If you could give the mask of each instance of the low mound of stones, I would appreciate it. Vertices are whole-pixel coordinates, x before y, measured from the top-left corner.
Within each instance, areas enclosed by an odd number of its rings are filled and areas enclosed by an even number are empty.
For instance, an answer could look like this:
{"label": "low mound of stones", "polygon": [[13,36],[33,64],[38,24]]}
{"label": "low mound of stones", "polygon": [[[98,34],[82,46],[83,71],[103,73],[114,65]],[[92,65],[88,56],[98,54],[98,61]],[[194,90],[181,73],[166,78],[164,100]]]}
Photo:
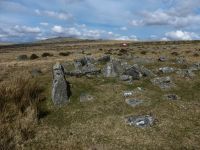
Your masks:
{"label": "low mound of stones", "polygon": [[[130,64],[123,60],[110,58],[109,54],[96,59],[91,57],[85,57],[78,59],[74,60],[73,65],[73,69],[64,68],[59,62],[53,66],[53,76],[52,93],[52,97],[53,103],[57,106],[63,106],[69,102],[70,94],[70,87],[68,82],[64,76],[74,76],[78,77],[91,75],[92,76],[101,76],[105,78],[118,78],[120,81],[133,83],[131,82],[135,80],[140,80],[144,78],[148,78],[152,84],[158,87],[162,90],[166,90],[171,89],[176,87],[173,78],[168,74],[174,73],[175,73],[181,77],[192,77],[196,74],[193,73],[200,70],[200,63],[196,63],[186,69],[180,69],[166,66],[157,69],[153,71],[141,65],[135,64]],[[134,107],[139,106],[145,103],[145,99],[138,96],[138,92],[140,94],[145,92],[144,88],[139,87],[133,90],[123,92],[124,102],[128,105],[134,108]],[[154,124],[155,118],[150,115],[145,115],[143,116],[131,116],[125,117],[126,124],[142,128],[150,127]],[[80,98],[80,102],[89,102],[94,100],[94,96],[87,93],[81,93]],[[180,100],[180,97],[175,94],[171,93],[163,95],[163,99],[174,101],[176,100]],[[166,59],[161,57],[158,61],[162,62],[168,61]],[[185,61],[179,58],[178,63],[185,63]],[[160,73],[169,75],[160,77],[159,77]]]}

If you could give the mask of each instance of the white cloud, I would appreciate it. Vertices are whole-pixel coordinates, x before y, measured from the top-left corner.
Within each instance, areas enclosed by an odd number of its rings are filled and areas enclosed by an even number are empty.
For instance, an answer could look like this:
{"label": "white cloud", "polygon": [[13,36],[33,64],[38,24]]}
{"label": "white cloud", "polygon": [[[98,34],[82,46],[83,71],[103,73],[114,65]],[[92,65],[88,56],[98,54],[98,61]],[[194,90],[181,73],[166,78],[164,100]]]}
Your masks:
{"label": "white cloud", "polygon": [[161,39],[164,40],[190,40],[199,39],[199,37],[196,33],[183,31],[179,30],[175,31],[173,31],[165,33],[165,37]]}
{"label": "white cloud", "polygon": [[46,16],[59,19],[62,20],[69,20],[73,18],[73,17],[70,13],[61,11],[60,12],[47,10],[42,10],[36,9],[35,12],[36,14],[42,16]]}
{"label": "white cloud", "polygon": [[40,33],[41,31],[39,27],[34,27],[22,26],[16,25],[14,28],[14,30],[20,33]]}
{"label": "white cloud", "polygon": [[[188,28],[194,26],[199,26],[200,24],[200,14],[194,11],[200,7],[199,5],[200,1],[200,0],[185,0],[183,1],[173,0],[170,5],[173,5],[167,9],[159,9],[152,11],[145,10],[145,11],[138,12],[139,15],[137,15],[138,19],[132,19],[129,23],[133,26],[149,26],[153,25],[162,26],[160,25],[170,26],[176,28]],[[163,3],[166,3],[165,0],[163,0]]]}
{"label": "white cloud", "polygon": [[64,28],[62,26],[56,25],[54,27],[53,25],[52,31],[58,33],[63,33],[64,32]]}
{"label": "white cloud", "polygon": [[79,30],[74,27],[66,28],[63,27],[58,25],[54,25],[56,26],[52,26],[54,27],[51,29],[54,33],[59,34],[63,36],[72,36],[75,37],[73,36],[77,37],[81,36],[81,34]]}

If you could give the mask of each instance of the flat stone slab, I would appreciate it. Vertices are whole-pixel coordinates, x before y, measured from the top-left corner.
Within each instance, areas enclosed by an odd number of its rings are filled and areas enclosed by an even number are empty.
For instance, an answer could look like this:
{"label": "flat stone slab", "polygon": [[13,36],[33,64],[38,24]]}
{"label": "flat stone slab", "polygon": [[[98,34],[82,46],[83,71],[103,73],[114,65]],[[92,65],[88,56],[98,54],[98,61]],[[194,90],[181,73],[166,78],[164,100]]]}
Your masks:
{"label": "flat stone slab", "polygon": [[143,100],[135,99],[126,99],[125,102],[132,107],[138,106],[139,105],[143,103],[144,101]]}
{"label": "flat stone slab", "polygon": [[153,117],[149,115],[144,115],[146,116],[129,116],[125,118],[125,123],[131,126],[139,127],[140,128],[144,128],[152,126],[155,120],[154,117]]}

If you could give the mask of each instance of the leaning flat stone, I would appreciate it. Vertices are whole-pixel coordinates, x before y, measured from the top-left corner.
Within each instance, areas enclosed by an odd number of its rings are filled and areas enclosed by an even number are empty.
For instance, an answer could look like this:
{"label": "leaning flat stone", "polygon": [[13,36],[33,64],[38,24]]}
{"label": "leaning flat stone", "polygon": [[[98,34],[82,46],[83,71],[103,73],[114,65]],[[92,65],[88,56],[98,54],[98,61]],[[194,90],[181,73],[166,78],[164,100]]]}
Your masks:
{"label": "leaning flat stone", "polygon": [[144,101],[143,100],[135,99],[126,99],[125,102],[129,105],[133,107],[134,107],[143,103]]}
{"label": "leaning flat stone", "polygon": [[69,87],[70,88],[65,78],[65,75],[63,66],[59,63],[58,63],[53,66],[53,77],[52,94],[52,100],[54,104],[54,105],[61,106],[67,103],[68,101],[69,103],[69,97],[70,91]]}
{"label": "leaning flat stone", "polygon": [[155,119],[153,119],[155,118],[149,115],[145,115],[147,116],[130,116],[125,118],[125,123],[131,126],[135,126],[140,128],[144,128],[149,127],[153,125]]}

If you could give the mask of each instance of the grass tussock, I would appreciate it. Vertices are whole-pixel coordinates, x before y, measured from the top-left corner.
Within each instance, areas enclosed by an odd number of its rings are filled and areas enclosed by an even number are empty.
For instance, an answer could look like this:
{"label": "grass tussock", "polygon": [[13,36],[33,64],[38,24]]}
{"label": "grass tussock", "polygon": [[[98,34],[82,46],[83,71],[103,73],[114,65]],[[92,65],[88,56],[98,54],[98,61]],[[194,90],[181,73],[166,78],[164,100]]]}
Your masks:
{"label": "grass tussock", "polygon": [[0,140],[0,147],[4,149],[15,149],[17,144],[18,146],[24,142],[34,137],[34,130],[36,125],[37,125],[39,113],[39,103],[41,98],[41,94],[43,90],[39,85],[37,81],[35,81],[28,76],[28,77],[24,75],[15,78],[9,81],[6,81],[0,84]]}

